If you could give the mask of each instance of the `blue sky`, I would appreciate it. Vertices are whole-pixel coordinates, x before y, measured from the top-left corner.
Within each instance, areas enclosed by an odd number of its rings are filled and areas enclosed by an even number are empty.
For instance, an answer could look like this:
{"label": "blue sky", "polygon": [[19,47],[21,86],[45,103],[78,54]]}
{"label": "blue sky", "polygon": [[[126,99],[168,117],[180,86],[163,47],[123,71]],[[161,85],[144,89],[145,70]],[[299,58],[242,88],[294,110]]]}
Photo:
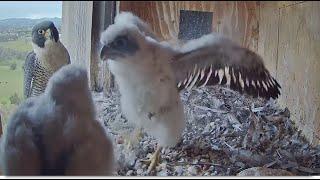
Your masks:
{"label": "blue sky", "polygon": [[57,17],[61,18],[62,12],[62,1],[1,1],[0,4],[0,19],[15,18],[32,18],[34,19],[46,17]]}

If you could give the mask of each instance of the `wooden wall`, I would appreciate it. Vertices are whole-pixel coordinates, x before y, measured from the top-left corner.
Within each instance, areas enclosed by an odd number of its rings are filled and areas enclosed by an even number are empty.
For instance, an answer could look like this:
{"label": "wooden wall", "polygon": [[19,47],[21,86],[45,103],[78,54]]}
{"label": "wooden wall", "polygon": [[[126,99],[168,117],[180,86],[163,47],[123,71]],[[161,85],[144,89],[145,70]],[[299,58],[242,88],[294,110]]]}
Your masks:
{"label": "wooden wall", "polygon": [[119,8],[120,11],[130,11],[132,12],[150,24],[153,30],[161,37],[166,40],[170,39],[175,40],[177,39],[179,31],[180,10],[185,10],[206,11],[213,12],[212,31],[221,33],[232,39],[240,44],[253,50],[257,50],[258,36],[259,3],[252,1],[247,2],[243,1],[240,2],[236,1],[223,2],[217,1],[169,1],[141,1],[137,2],[131,1],[120,1]]}
{"label": "wooden wall", "polygon": [[[71,63],[82,65],[86,67],[90,67],[91,47],[92,14],[93,10],[93,1],[75,1],[77,2],[69,1],[64,1],[62,5],[62,25],[61,40],[67,49],[70,55]],[[88,68],[89,74],[90,72],[90,68]]]}
{"label": "wooden wall", "polygon": [[0,112],[0,139],[3,133],[2,126],[2,117]]}
{"label": "wooden wall", "polygon": [[282,86],[282,95],[278,102],[284,107],[289,107],[291,113],[291,117],[306,136],[313,144],[319,144],[320,130],[320,39],[320,2],[300,2],[284,2],[280,3],[270,2],[261,2],[260,11],[259,30],[259,44],[258,51],[266,61],[269,68],[276,73],[276,76]]}

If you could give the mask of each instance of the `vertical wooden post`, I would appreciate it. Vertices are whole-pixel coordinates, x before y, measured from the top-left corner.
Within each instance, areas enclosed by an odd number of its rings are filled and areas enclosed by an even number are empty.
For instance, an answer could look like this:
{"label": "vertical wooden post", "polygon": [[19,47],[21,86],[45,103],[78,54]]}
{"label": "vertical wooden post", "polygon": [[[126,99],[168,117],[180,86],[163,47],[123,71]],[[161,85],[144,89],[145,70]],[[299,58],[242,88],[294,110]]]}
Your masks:
{"label": "vertical wooden post", "polygon": [[3,133],[2,126],[2,117],[0,112],[0,139]]}
{"label": "vertical wooden post", "polygon": [[90,69],[91,47],[91,38],[93,7],[93,1],[63,1],[62,6],[62,24],[61,41],[66,47],[70,55],[71,63],[81,65],[87,68],[89,77],[89,84],[90,82]]}
{"label": "vertical wooden post", "polygon": [[71,63],[74,63],[82,65],[86,67],[88,72],[89,84],[91,90],[100,91],[104,88],[106,93],[111,86],[112,88],[112,80],[111,75],[105,64],[107,63],[100,61],[100,51],[101,47],[100,40],[100,35],[103,30],[113,22],[115,11],[115,1],[63,1],[62,6],[62,35],[61,40],[68,50],[71,58]]}
{"label": "vertical wooden post", "polygon": [[92,40],[91,59],[91,85],[92,89],[96,91],[101,91],[103,88],[105,93],[107,93],[109,89],[113,86],[113,79],[109,70],[108,70],[106,62],[100,61],[100,51],[102,47],[100,41],[100,35],[109,25],[113,23],[114,16],[115,10],[115,1],[94,1],[93,6],[92,29],[92,37],[91,42]]}

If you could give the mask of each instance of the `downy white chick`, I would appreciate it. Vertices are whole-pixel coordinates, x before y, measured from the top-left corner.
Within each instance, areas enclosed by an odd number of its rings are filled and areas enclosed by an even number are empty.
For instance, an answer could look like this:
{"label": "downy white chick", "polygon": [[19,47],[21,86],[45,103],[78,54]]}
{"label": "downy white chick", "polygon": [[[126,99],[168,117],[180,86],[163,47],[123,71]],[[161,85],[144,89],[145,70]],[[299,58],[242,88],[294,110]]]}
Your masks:
{"label": "downy white chick", "polygon": [[[100,56],[102,60],[108,60],[109,69],[113,73],[118,84],[121,95],[121,107],[124,114],[128,120],[145,129],[159,141],[159,147],[172,147],[177,143],[185,127],[185,122],[183,108],[179,94],[179,90],[210,85],[226,85],[232,89],[242,93],[244,92],[250,95],[266,98],[277,98],[280,94],[280,86],[265,67],[261,57],[255,53],[246,48],[241,47],[233,42],[217,34],[210,34],[194,40],[189,41],[180,47],[173,47],[167,42],[159,42],[155,35],[145,23],[137,17],[130,13],[123,12],[115,17],[115,23],[109,26],[101,35],[101,42],[103,45]],[[159,148],[158,148],[149,167],[149,171],[153,169],[159,153]]]}

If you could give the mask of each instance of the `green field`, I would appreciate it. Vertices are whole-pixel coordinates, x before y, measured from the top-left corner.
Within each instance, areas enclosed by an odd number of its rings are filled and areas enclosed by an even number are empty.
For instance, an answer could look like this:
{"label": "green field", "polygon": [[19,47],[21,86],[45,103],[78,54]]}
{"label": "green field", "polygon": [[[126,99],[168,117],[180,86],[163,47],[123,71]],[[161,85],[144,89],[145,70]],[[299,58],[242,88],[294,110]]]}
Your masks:
{"label": "green field", "polygon": [[24,52],[26,51],[30,51],[32,50],[32,46],[30,41],[26,41],[25,39],[19,39],[15,41],[4,42],[0,42],[0,46],[6,48],[12,49]]}
{"label": "green field", "polygon": [[20,62],[17,67],[16,70],[10,70],[10,67],[8,66],[0,66],[0,83],[1,81],[0,88],[0,102],[2,105],[4,101],[9,101],[8,97],[9,97],[15,93],[15,92],[20,96],[22,96],[23,90],[23,77],[22,62]]}
{"label": "green field", "polygon": [[[11,103],[10,98],[11,97],[16,93],[21,100],[23,97],[23,71],[22,67],[24,63],[24,59],[16,60],[9,59],[4,61],[2,60],[0,63],[0,112],[3,116],[2,123],[4,127],[5,127],[8,116],[11,112],[15,109],[16,105]],[[0,42],[0,46],[6,48],[17,50],[22,52],[29,51],[32,49],[31,44],[26,42],[23,40],[19,40],[15,41],[5,42]],[[17,65],[14,71],[10,69],[10,65],[15,63]]]}

